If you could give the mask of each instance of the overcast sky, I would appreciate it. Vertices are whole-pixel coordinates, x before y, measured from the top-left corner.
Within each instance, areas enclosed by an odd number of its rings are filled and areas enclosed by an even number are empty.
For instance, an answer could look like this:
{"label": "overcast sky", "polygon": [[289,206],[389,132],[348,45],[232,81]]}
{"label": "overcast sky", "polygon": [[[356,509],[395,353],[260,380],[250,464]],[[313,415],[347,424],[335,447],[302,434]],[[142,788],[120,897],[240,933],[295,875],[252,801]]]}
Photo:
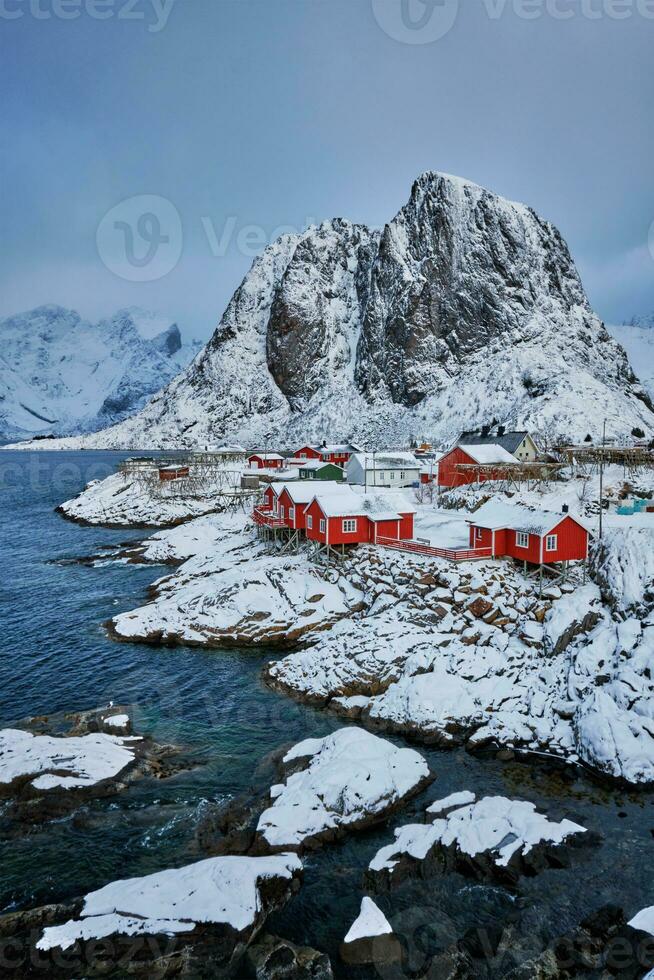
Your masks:
{"label": "overcast sky", "polygon": [[412,180],[427,168],[458,174],[532,207],[559,227],[571,248],[594,307],[609,322],[654,310],[654,0],[323,0],[18,0],[0,0],[0,33],[2,234],[0,240],[0,316],[50,302],[72,307],[93,319],[133,303],[172,315],[188,336],[208,337],[256,253],[280,230],[339,216],[380,226],[406,202]]}

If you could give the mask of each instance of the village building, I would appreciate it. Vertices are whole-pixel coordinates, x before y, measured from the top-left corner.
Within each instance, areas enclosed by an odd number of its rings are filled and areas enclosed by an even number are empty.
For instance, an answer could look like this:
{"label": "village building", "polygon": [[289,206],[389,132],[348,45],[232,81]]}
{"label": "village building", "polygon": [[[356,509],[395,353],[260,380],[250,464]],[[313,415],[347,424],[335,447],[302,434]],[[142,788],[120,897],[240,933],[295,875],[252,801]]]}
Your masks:
{"label": "village building", "polygon": [[[519,461],[499,444],[488,444],[471,446],[467,445],[457,445],[442,456],[438,463],[438,471],[437,480],[440,487],[451,488],[494,480],[501,479],[501,472],[492,469],[493,464],[503,465],[510,464],[516,465]],[[464,470],[460,467],[470,467]]]}
{"label": "village building", "polygon": [[402,495],[372,493],[366,496],[356,493],[350,489],[350,493],[319,492],[305,509],[305,527],[307,539],[328,548],[344,548],[349,545],[380,543],[384,540],[409,540],[413,539],[416,508]]}
{"label": "village building", "polygon": [[299,469],[299,479],[302,481],[336,481],[341,482],[345,481],[345,472],[343,467],[338,464],[330,462],[324,462],[321,460],[313,459],[305,462]]}
{"label": "village building", "polygon": [[411,452],[401,451],[385,451],[377,453],[354,453],[347,464],[346,469],[348,484],[364,486],[368,488],[398,488],[409,487],[419,483],[421,464]]}
{"label": "village building", "polygon": [[190,473],[190,469],[189,466],[183,465],[171,465],[169,466],[162,466],[158,468],[159,480],[162,482],[169,482],[189,477]]}
{"label": "village building", "polygon": [[277,453],[254,453],[248,457],[248,463],[251,469],[280,469],[284,464],[284,457]]}
{"label": "village building", "polygon": [[341,467],[345,467],[354,452],[360,451],[357,446],[350,444],[328,444],[324,441],[323,444],[318,446],[306,445],[302,447],[295,452],[295,456],[298,461],[313,460],[336,464]]}
{"label": "village building", "polygon": [[499,445],[519,461],[524,462],[534,462],[538,459],[539,451],[533,439],[528,431],[503,431],[499,429],[495,435],[488,433],[484,434],[480,431],[469,431],[463,432],[457,441],[456,445],[474,446]]}
{"label": "village building", "polygon": [[535,510],[524,506],[496,501],[490,501],[480,507],[468,521],[470,528],[470,548],[487,549],[490,557],[511,557],[526,563],[539,565],[575,561],[586,561],[588,554],[590,533],[583,521],[576,515]]}

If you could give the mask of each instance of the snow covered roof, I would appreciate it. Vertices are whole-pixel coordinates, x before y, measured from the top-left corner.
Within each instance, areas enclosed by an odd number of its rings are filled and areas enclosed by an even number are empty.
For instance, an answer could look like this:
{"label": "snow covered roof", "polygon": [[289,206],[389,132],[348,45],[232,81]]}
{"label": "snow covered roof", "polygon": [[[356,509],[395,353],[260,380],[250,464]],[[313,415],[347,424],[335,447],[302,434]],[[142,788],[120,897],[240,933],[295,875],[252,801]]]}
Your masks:
{"label": "snow covered roof", "polygon": [[369,488],[367,493],[359,496],[363,510],[371,516],[375,515],[378,519],[385,519],[378,515],[391,513],[395,517],[400,514],[417,513],[417,508],[411,502],[406,495],[398,492],[379,489],[372,491]]}
{"label": "snow covered roof", "polygon": [[530,435],[528,431],[524,430],[522,431],[510,431],[504,432],[501,436],[499,433],[495,435],[483,435],[478,431],[467,431],[462,433],[456,445],[478,446],[489,445],[498,445],[505,449],[510,453],[515,453],[524,440]]}
{"label": "snow covered roof", "polygon": [[365,516],[362,506],[361,498],[347,485],[341,485],[342,489],[334,494],[332,487],[325,491],[321,489],[317,494],[315,486],[311,488],[314,492],[308,506],[315,500],[326,517],[338,517]]}
{"label": "snow covered roof", "polygon": [[256,458],[267,460],[282,460],[285,458],[283,456],[277,453],[267,453],[255,452],[250,454],[249,459]]}
{"label": "snow covered roof", "polygon": [[317,452],[345,453],[352,453],[358,451],[359,447],[353,444],[329,444],[325,445],[312,446]]}
{"label": "snow covered roof", "polygon": [[405,496],[399,493],[382,491],[370,492],[364,495],[357,493],[346,484],[324,484],[329,490],[316,492],[314,486],[310,504],[315,499],[326,517],[337,517],[364,516],[376,521],[397,520],[402,514],[416,514],[417,509]]}
{"label": "snow covered roof", "polygon": [[474,525],[493,530],[508,528],[542,536],[546,534],[559,524],[566,517],[570,517],[587,530],[589,529],[577,515],[543,511],[529,508],[523,505],[507,503],[502,501],[489,501],[484,504],[467,520]]}
{"label": "snow covered roof", "polygon": [[461,444],[457,447],[467,454],[477,463],[484,465],[494,463],[518,463],[518,459],[500,445],[496,443],[490,443],[492,444],[476,445]]}
{"label": "snow covered roof", "polygon": [[[308,504],[317,496],[315,482],[309,481],[296,482],[279,484],[275,491],[278,497],[286,490],[294,504]],[[351,489],[346,484],[328,481],[325,481],[324,485],[327,494],[331,496],[343,493],[352,493]]]}
{"label": "snow covered roof", "polygon": [[304,470],[316,470],[321,469],[327,466],[332,466],[337,465],[328,461],[318,460],[311,460],[307,461],[301,460],[299,462],[303,467]]}

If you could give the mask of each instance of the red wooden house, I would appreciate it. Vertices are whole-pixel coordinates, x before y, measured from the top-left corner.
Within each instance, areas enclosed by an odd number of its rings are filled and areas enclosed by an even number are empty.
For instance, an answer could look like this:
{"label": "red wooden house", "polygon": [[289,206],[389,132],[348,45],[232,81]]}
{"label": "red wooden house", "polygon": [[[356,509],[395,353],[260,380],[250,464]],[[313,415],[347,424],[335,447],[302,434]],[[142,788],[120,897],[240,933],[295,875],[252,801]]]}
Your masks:
{"label": "red wooden house", "polygon": [[264,469],[280,469],[284,463],[284,457],[279,454],[273,453],[255,453],[248,457],[248,463],[251,468]]}
{"label": "red wooden house", "polygon": [[[438,463],[438,486],[449,488],[456,487],[477,482],[483,482],[499,478],[499,474],[494,473],[489,467],[494,463],[502,464],[511,463],[516,465],[519,461],[514,456],[502,447],[496,444],[476,446],[456,446],[442,456]],[[476,465],[484,468],[482,472],[471,470],[467,472],[456,469],[461,464]]]}
{"label": "red wooden house", "polygon": [[[287,527],[292,530],[305,530],[306,526],[305,510],[316,495],[316,484],[306,483],[290,483],[281,485],[281,489],[278,488],[278,512],[281,519],[285,521]],[[350,488],[345,484],[334,483],[327,481],[323,485],[325,494],[335,497],[342,494],[352,494]]]}
{"label": "red wooden house", "polygon": [[546,564],[587,559],[590,534],[584,523],[575,515],[532,510],[527,507],[500,502],[488,501],[470,519],[470,548],[490,548],[493,557],[510,557],[533,564]]}
{"label": "red wooden house", "polygon": [[190,469],[187,465],[172,466],[159,467],[159,480],[163,482],[173,481],[189,477],[190,473]]}
{"label": "red wooden house", "polygon": [[398,495],[381,493],[364,496],[356,493],[344,486],[337,494],[321,492],[315,496],[305,510],[305,530],[308,539],[330,547],[368,543],[373,543],[382,538],[397,540],[411,540],[414,534],[415,508]]}
{"label": "red wooden house", "polygon": [[343,467],[346,465],[353,453],[357,451],[357,447],[349,444],[341,444],[329,445],[325,442],[319,446],[302,446],[295,454],[296,459],[304,461],[309,460],[320,460],[324,462],[330,462]]}

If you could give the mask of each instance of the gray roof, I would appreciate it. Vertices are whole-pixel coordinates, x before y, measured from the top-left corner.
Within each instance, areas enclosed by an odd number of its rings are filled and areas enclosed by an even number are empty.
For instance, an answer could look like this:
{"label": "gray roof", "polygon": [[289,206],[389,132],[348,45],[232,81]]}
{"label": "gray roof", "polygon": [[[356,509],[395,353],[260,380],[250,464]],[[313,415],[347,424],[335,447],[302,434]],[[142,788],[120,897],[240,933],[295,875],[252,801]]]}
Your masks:
{"label": "gray roof", "polygon": [[484,437],[479,431],[471,431],[463,432],[457,441],[456,445],[466,445],[468,446],[497,444],[513,455],[530,432],[526,431],[508,431],[501,435],[494,435],[490,433]]}

